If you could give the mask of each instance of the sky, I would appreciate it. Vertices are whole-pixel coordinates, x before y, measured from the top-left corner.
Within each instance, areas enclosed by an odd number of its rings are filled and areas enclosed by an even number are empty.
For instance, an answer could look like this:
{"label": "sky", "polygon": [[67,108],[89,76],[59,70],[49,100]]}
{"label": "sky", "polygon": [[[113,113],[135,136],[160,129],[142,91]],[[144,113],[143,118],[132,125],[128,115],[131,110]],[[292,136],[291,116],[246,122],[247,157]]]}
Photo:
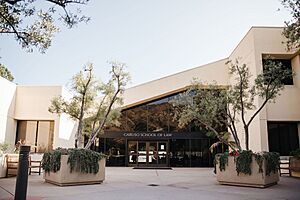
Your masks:
{"label": "sky", "polygon": [[61,31],[54,38],[51,46],[44,55],[36,51],[28,53],[15,41],[13,36],[0,35],[0,63],[4,64],[12,73],[15,78],[14,82],[20,85],[65,85],[70,82],[71,77],[82,69],[86,63],[90,62],[94,64],[96,76],[104,81],[108,80],[110,67],[108,61],[119,61],[127,64],[127,69],[131,75],[131,82],[128,87],[133,86],[228,57],[233,50],[252,26],[283,26],[284,22],[291,18],[288,11],[284,9],[279,0],[152,0],[92,0],[89,4],[82,7],[83,13],[91,17],[91,21],[87,24],[81,24],[77,27],[72,29],[61,27]]}

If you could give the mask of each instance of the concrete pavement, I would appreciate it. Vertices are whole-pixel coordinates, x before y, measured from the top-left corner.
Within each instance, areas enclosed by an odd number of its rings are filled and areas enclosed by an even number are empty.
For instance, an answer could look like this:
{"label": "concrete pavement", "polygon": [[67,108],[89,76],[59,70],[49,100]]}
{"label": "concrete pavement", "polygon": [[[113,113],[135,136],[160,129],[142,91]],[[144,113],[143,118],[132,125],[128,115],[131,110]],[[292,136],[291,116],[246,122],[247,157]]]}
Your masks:
{"label": "concrete pavement", "polygon": [[[91,200],[101,199],[110,200],[183,200],[191,199],[216,200],[224,200],[228,199],[233,200],[246,200],[255,199],[264,200],[268,199],[277,200],[283,199],[296,200],[300,200],[300,179],[288,177],[281,177],[279,184],[265,189],[261,189],[244,187],[224,186],[217,183],[211,168],[173,168],[173,170],[147,170],[117,167],[106,167],[106,179],[103,184],[93,185],[60,187],[45,183],[41,176],[35,174],[29,176],[28,196],[33,200],[41,199],[50,200],[58,199],[71,200],[82,200],[86,199]],[[0,199],[13,199],[12,195],[15,189],[15,178],[5,178],[0,180]]]}

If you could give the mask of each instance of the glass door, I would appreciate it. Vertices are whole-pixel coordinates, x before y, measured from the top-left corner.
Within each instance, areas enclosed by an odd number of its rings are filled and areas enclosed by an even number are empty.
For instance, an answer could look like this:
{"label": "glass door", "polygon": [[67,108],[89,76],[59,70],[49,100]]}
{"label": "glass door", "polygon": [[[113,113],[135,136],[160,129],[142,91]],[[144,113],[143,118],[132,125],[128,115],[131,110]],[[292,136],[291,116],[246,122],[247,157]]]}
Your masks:
{"label": "glass door", "polygon": [[158,160],[157,158],[158,163],[157,164],[161,166],[167,166],[168,162],[167,163],[168,159],[168,149],[167,142],[159,142],[157,143],[158,145],[158,151],[157,156]]}
{"label": "glass door", "polygon": [[169,164],[168,159],[169,161],[168,150],[168,142],[166,141],[129,141],[128,144],[128,165],[131,166],[152,167],[167,167]]}
{"label": "glass door", "polygon": [[147,142],[140,142],[139,140],[138,145],[138,153],[137,164],[140,166],[146,166],[147,164],[147,154],[148,156]]}

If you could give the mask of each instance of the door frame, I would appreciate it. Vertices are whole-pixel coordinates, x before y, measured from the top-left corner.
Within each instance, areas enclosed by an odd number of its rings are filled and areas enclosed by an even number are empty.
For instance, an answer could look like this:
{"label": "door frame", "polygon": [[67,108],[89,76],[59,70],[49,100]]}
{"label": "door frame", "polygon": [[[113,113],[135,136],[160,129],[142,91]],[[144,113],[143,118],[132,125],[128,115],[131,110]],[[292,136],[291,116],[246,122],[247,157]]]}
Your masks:
{"label": "door frame", "polygon": [[[129,142],[137,142],[136,149],[134,153],[127,151],[127,155],[128,161],[130,160],[130,156],[135,156],[136,160],[136,162],[135,163],[131,163],[129,161],[127,165],[131,167],[138,167],[136,166],[143,167],[169,167],[169,162],[170,164],[169,158],[170,160],[169,153],[170,155],[169,148],[169,140],[128,140],[127,142],[127,146]],[[149,163],[149,157],[152,156],[159,157],[159,143],[164,143],[166,146],[166,153],[165,158],[166,156],[166,162],[161,164],[158,163],[158,159],[157,158],[156,163]],[[138,150],[139,148],[139,143],[146,143],[146,153],[142,153],[140,154]],[[150,152],[149,145],[150,147],[150,143],[156,143],[156,152],[152,154],[148,153]],[[138,157],[141,156],[146,156],[146,162],[144,163],[139,163],[138,161]]]}

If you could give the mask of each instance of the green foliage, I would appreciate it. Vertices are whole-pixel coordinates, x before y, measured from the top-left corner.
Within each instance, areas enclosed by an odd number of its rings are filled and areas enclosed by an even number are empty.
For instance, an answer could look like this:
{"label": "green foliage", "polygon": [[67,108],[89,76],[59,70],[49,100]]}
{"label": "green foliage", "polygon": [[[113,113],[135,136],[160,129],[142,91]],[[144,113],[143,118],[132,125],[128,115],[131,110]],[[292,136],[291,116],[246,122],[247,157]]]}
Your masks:
{"label": "green foliage", "polygon": [[50,171],[55,172],[59,171],[60,169],[61,164],[61,160],[62,150],[61,149],[57,149],[51,152],[48,152],[44,153],[42,160],[42,167],[46,173],[50,173]]}
{"label": "green foliage", "polygon": [[[265,169],[265,171],[267,176],[271,176],[269,175],[273,172],[274,173],[278,170],[280,158],[279,160],[279,154],[275,152],[270,152],[254,153],[250,150],[248,151],[244,151],[233,153],[235,159],[236,169],[238,175],[241,173],[250,175],[252,174],[251,167],[251,163],[253,162],[252,157],[253,155],[255,159],[255,160],[259,167],[259,169],[258,173],[263,173]],[[229,153],[226,153],[222,154],[217,154],[215,158],[215,164],[220,163],[219,167],[220,171],[225,170],[225,165],[228,165],[228,156],[231,156],[227,154]]]}
{"label": "green foliage", "polygon": [[219,167],[220,171],[224,171],[223,170],[225,171],[226,165],[228,165],[228,152],[221,154],[217,154],[215,157],[215,164],[219,163]]}
{"label": "green foliage", "polygon": [[82,131],[84,128],[84,119],[86,115],[91,111],[88,110],[92,109],[97,93],[98,84],[94,77],[93,70],[93,65],[89,63],[85,67],[84,69],[75,75],[72,79],[70,91],[74,96],[70,99],[65,99],[60,96],[54,97],[51,101],[51,105],[48,110],[52,113],[56,113],[59,114],[64,113],[70,116],[74,120],[78,120],[78,125],[76,134],[75,139],[75,146],[77,149],[78,143],[80,147],[82,143],[81,139],[82,135]]}
{"label": "green foliage", "polygon": [[45,171],[46,173],[59,171],[61,166],[61,156],[64,155],[69,155],[67,164],[68,163],[70,166],[70,172],[77,171],[77,172],[90,173],[97,173],[99,169],[98,161],[105,157],[105,155],[97,152],[85,149],[63,149],[59,148],[55,150],[50,152],[44,153],[42,161],[42,167]]}
{"label": "green foliage", "polygon": [[300,47],[300,0],[281,0],[282,5],[287,9],[289,10],[292,17],[293,18],[289,21],[285,21],[286,28],[285,26],[283,33],[283,34],[287,39],[286,45],[288,50],[292,50],[296,49]]}
{"label": "green foliage", "polygon": [[10,81],[13,81],[14,79],[14,78],[11,72],[2,64],[0,64],[0,76]]}
{"label": "green foliage", "polygon": [[275,152],[265,152],[267,153],[263,153],[265,154],[263,155],[266,162],[266,175],[268,176],[272,173],[270,172],[276,173],[276,171],[277,171],[279,167],[280,157],[279,153]]}
{"label": "green foliage", "polygon": [[99,168],[99,166],[98,161],[105,157],[105,155],[88,149],[70,149],[69,151],[69,155],[68,162],[70,165],[70,172],[75,171],[73,170],[85,173],[92,173],[96,174],[98,172]]}
{"label": "green foliage", "polygon": [[89,124],[89,128],[91,131],[89,135],[89,139],[85,147],[85,148],[89,149],[92,144],[96,138],[99,134],[103,134],[105,127],[109,126],[113,124],[118,125],[118,119],[120,115],[120,107],[123,103],[122,95],[125,89],[126,85],[130,79],[130,75],[126,70],[126,66],[124,63],[114,62],[110,62],[112,67],[110,73],[111,76],[108,82],[100,85],[98,92],[100,97],[99,96],[100,101],[97,102],[95,108],[88,119]]}
{"label": "green foliage", "polygon": [[[89,0],[83,0],[79,1],[75,0],[64,1],[60,0],[44,0],[37,4],[35,0],[28,1],[22,0],[15,1],[7,0],[2,0],[0,3],[0,34],[12,34],[21,46],[31,52],[35,46],[39,51],[44,52],[51,44],[52,39],[55,33],[59,31],[59,29],[55,23],[55,21],[60,21],[69,28],[71,28],[80,22],[87,22],[89,18],[81,14],[81,11],[78,5],[86,4]],[[70,8],[73,8],[71,12]]]}
{"label": "green foliage", "polygon": [[245,151],[240,152],[238,157],[236,159],[236,170],[239,176],[240,173],[251,175],[252,172],[251,171],[252,156],[253,154],[251,150],[247,151],[243,150]]}
{"label": "green foliage", "polygon": [[93,68],[92,64],[88,64],[84,70],[75,75],[72,79],[70,91],[74,96],[70,99],[64,99],[60,96],[53,99],[49,108],[49,112],[59,114],[64,113],[68,115],[73,119],[78,120],[78,127],[75,139],[75,146],[77,149],[77,140],[79,144],[78,146],[81,146],[81,139],[83,134],[89,136],[89,140],[85,148],[89,148],[99,134],[103,133],[104,128],[113,124],[118,125],[119,124],[118,119],[120,115],[120,107],[123,102],[121,95],[124,91],[127,83],[130,79],[129,73],[125,71],[126,65],[123,63],[111,62],[112,68],[110,73],[111,77],[107,83],[104,83],[97,81],[93,73]]}
{"label": "green foliage", "polygon": [[255,80],[255,86],[256,94],[260,97],[264,99],[267,99],[273,102],[275,102],[275,100],[276,96],[280,95],[280,91],[284,88],[284,80],[293,78],[294,74],[290,69],[286,69],[286,68],[281,62],[275,61],[270,58],[268,58],[263,60],[264,73],[259,74]]}
{"label": "green foliage", "polygon": [[257,153],[258,154],[254,154],[255,158],[256,161],[259,167],[259,173],[263,173],[263,165],[264,155]]}
{"label": "green foliage", "polygon": [[[178,118],[180,127],[194,122],[197,126],[205,127],[211,134],[219,139],[219,143],[225,143],[233,150],[242,150],[236,124],[237,122],[241,123],[244,129],[245,139],[245,149],[249,151],[249,139],[250,135],[249,131],[249,127],[253,120],[268,102],[275,102],[276,97],[280,95],[280,91],[284,88],[283,80],[293,77],[293,72],[289,69],[285,69],[282,64],[271,60],[272,59],[266,59],[264,65],[264,71],[255,78],[254,82],[250,82],[251,75],[246,64],[241,64],[238,59],[234,62],[228,61],[230,75],[232,76],[233,84],[227,87],[218,86],[217,83],[209,84],[205,84],[198,80],[194,80],[190,88],[182,95],[175,99],[173,103],[175,107],[176,117]],[[253,100],[258,98],[262,98],[262,102],[257,108]],[[253,111],[251,115],[246,118],[248,111]]]}
{"label": "green foliage", "polygon": [[7,143],[3,142],[4,143],[0,143],[0,155],[2,155],[11,151],[11,145]]}
{"label": "green foliage", "polygon": [[300,148],[299,148],[295,150],[290,152],[290,156],[299,157],[300,157]]}

